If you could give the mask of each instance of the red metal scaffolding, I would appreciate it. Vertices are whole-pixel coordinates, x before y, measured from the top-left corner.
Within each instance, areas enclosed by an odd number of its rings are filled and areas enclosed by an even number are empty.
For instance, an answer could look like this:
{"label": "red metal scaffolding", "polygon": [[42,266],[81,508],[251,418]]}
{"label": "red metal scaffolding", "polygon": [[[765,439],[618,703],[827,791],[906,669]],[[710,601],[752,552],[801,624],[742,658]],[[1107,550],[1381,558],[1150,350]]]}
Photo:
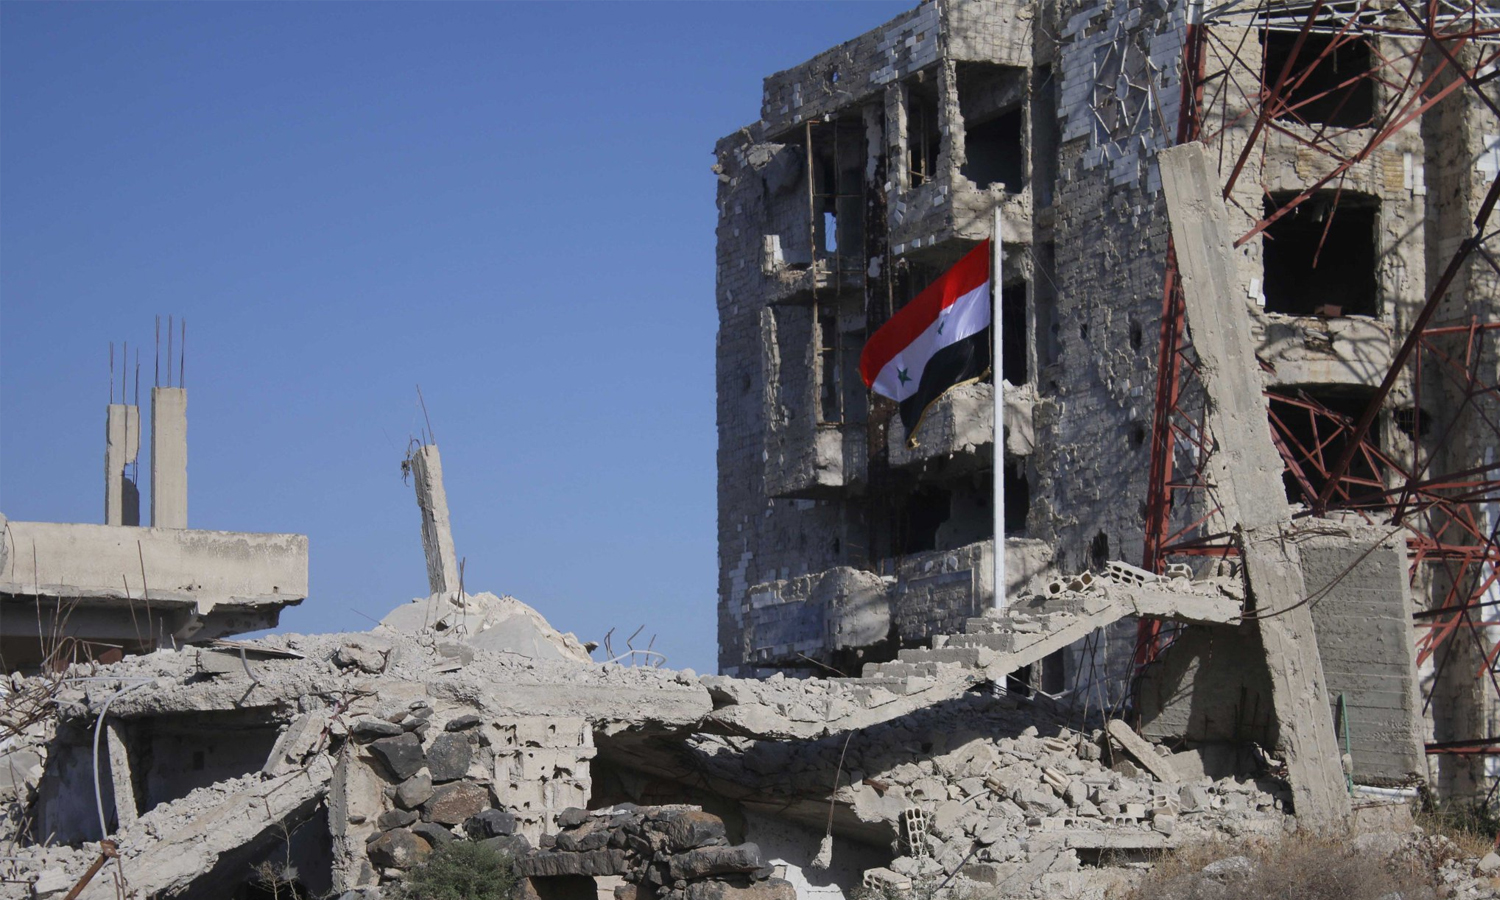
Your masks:
{"label": "red metal scaffolding", "polygon": [[[1235,243],[1250,241],[1316,194],[1333,198],[1316,254],[1323,251],[1349,173],[1390,139],[1450,96],[1472,97],[1471,109],[1494,117],[1494,131],[1500,131],[1500,104],[1493,96],[1500,76],[1500,9],[1473,2],[1312,2],[1292,4],[1231,3],[1190,15],[1184,52],[1177,142],[1199,140],[1216,149],[1229,172],[1223,195],[1254,223]],[[1451,251],[1431,292],[1410,322],[1384,376],[1357,416],[1332,409],[1305,392],[1270,393],[1272,437],[1286,465],[1289,490],[1311,515],[1351,512],[1405,534],[1414,582],[1448,585],[1416,619],[1419,665],[1432,662],[1437,678],[1450,655],[1439,652],[1452,639],[1473,640],[1485,663],[1477,673],[1500,696],[1496,667],[1500,646],[1484,634],[1486,608],[1500,615],[1500,505],[1500,458],[1447,472],[1443,452],[1456,435],[1482,435],[1500,455],[1500,386],[1495,383],[1500,323],[1493,320],[1500,297],[1478,298],[1456,322],[1449,294],[1482,267],[1500,276],[1500,233],[1488,224],[1500,196],[1500,177],[1495,177],[1478,205],[1470,233]],[[1222,521],[1204,466],[1215,445],[1205,423],[1206,403],[1184,315],[1175,255],[1169,241],[1163,301],[1149,479],[1144,567],[1161,573],[1173,557],[1237,554]],[[1245,210],[1234,190],[1275,135],[1318,160],[1322,172],[1268,210]],[[1399,385],[1413,401],[1394,413],[1394,424],[1412,437],[1410,453],[1386,452],[1372,430]],[[1500,736],[1476,735],[1469,739],[1428,745],[1428,753],[1500,753]],[[1137,643],[1136,666],[1152,662],[1166,642],[1157,625],[1143,622]],[[1331,126],[1362,89],[1379,99],[1367,121]],[[1270,46],[1273,39],[1292,45],[1273,72],[1251,49]],[[1334,64],[1353,48],[1368,55],[1368,67],[1339,72]],[[1423,404],[1423,391],[1443,391],[1442,403]]]}

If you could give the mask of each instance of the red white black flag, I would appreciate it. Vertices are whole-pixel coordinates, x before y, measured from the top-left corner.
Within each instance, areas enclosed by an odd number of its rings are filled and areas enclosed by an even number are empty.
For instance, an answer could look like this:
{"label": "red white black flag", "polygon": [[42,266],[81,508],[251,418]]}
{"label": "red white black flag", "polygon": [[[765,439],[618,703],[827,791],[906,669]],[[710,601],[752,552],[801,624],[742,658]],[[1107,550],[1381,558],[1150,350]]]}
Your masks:
{"label": "red white black flag", "polygon": [[991,336],[990,241],[984,241],[900,310],[868,339],[861,355],[860,371],[867,388],[898,402],[909,443],[915,447],[915,435],[929,406],[949,389],[979,380],[989,373],[991,362]]}

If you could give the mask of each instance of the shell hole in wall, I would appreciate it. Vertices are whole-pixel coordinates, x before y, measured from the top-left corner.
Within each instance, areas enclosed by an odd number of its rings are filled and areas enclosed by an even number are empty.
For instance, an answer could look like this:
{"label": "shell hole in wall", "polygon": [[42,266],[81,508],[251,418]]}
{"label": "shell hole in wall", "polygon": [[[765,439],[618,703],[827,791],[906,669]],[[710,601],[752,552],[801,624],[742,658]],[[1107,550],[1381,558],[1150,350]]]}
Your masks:
{"label": "shell hole in wall", "polygon": [[1089,556],[1091,567],[1096,571],[1102,571],[1109,559],[1109,539],[1104,532],[1100,531],[1091,542],[1089,548]]}
{"label": "shell hole in wall", "polygon": [[1396,429],[1412,440],[1430,435],[1433,427],[1431,413],[1418,407],[1409,406],[1395,409],[1392,415],[1393,423]]}

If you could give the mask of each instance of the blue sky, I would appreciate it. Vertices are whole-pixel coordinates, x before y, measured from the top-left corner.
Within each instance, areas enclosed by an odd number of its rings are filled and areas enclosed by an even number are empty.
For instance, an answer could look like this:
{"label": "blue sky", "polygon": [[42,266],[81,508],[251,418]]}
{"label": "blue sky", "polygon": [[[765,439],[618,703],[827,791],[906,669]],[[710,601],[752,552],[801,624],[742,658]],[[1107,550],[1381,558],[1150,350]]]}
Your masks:
{"label": "blue sky", "polygon": [[311,597],[281,620],[288,631],[357,630],[426,588],[415,500],[399,469],[407,439],[421,428],[415,386],[420,384],[443,455],[456,539],[470,589],[513,594],[586,640],[644,625],[674,666],[712,671],[715,645],[714,140],[758,117],[762,78],[886,21],[911,3],[445,4],[122,4],[0,3],[0,511],[17,520],[102,522],[102,452],[110,340],[142,348],[144,418],[156,314],[187,317],[190,525],[209,529],[303,532],[311,537]]}

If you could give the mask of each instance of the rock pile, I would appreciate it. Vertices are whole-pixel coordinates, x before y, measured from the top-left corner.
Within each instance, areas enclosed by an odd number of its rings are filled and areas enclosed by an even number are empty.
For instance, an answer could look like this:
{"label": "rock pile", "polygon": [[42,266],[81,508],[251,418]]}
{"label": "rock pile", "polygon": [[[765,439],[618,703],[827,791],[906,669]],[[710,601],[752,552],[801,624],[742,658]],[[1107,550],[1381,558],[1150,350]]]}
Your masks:
{"label": "rock pile", "polygon": [[723,820],[696,807],[683,805],[646,807],[624,804],[601,811],[566,810],[559,819],[564,828],[557,834],[542,838],[542,847],[516,859],[516,870],[533,881],[564,876],[616,876],[624,881],[615,890],[616,900],[794,900],[796,893],[789,882],[771,877],[772,869],[764,864],[759,847],[753,843],[729,845]]}

